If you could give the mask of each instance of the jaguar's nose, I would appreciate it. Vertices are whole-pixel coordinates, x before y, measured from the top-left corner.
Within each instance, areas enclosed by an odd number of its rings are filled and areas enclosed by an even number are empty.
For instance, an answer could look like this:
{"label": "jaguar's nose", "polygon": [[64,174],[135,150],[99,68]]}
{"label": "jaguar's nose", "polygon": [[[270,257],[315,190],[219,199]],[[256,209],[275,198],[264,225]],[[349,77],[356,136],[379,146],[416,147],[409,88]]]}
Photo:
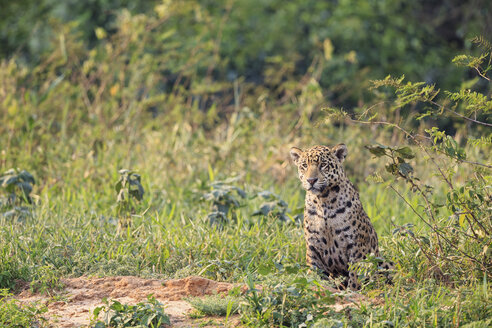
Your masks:
{"label": "jaguar's nose", "polygon": [[318,180],[318,178],[307,178],[308,183],[311,184],[312,187]]}

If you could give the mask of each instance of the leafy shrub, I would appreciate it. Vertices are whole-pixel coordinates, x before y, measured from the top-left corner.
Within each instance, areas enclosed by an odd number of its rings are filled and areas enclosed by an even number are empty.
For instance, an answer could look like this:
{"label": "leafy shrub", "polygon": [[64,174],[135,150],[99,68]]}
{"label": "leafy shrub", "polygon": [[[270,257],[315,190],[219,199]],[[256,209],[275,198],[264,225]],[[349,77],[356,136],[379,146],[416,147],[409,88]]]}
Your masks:
{"label": "leafy shrub", "polygon": [[0,175],[0,188],[6,192],[6,196],[0,196],[0,215],[6,218],[10,218],[12,221],[15,219],[20,222],[24,221],[28,218],[33,216],[31,206],[22,206],[25,204],[30,205],[32,202],[31,192],[35,183],[34,176],[25,170],[11,169]]}
{"label": "leafy shrub", "polygon": [[210,184],[211,191],[203,194],[201,199],[204,201],[210,202],[210,213],[206,216],[211,224],[216,224],[220,226],[229,222],[229,219],[236,220],[236,211],[240,206],[240,201],[237,196],[241,198],[245,198],[246,194],[244,190],[230,184],[231,181],[217,181]]}
{"label": "leafy shrub", "polygon": [[[279,196],[272,193],[268,191],[262,191],[256,195],[268,201],[261,204],[259,209],[257,211],[253,212],[252,216],[262,216],[266,217],[270,216],[285,222],[290,220],[290,219],[287,213],[290,212],[288,205],[285,201],[279,198]],[[295,215],[292,220],[295,222],[303,221],[302,220],[303,215],[299,213],[300,214]]]}
{"label": "leafy shrub", "polygon": [[[137,326],[142,327],[150,327],[155,328],[162,327],[170,324],[169,316],[165,314],[162,304],[155,299],[152,295],[149,295],[146,302],[142,302],[135,305],[129,305],[123,304],[115,300],[109,301],[105,298],[103,300],[104,306],[95,308],[93,312],[93,319],[91,324],[96,328],[114,328],[133,327]],[[104,315],[103,321],[99,321],[98,318],[101,313]]]}

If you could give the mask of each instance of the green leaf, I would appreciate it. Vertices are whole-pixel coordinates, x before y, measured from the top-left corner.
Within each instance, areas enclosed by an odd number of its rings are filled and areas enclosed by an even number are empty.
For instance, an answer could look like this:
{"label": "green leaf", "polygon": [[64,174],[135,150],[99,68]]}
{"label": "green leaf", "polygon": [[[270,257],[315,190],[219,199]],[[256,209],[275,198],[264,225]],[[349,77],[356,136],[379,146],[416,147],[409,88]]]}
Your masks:
{"label": "green leaf", "polygon": [[400,163],[402,164],[398,164],[398,170],[402,175],[407,176],[411,173],[413,172],[413,168],[410,164],[406,163]]}
{"label": "green leaf", "polygon": [[308,281],[305,277],[301,277],[296,279],[295,278],[294,283],[300,286],[306,286],[310,283]]}
{"label": "green leaf", "polygon": [[96,319],[98,318],[100,311],[104,308],[100,306],[101,307],[96,307],[93,311],[93,318]]}
{"label": "green leaf", "polygon": [[365,146],[371,153],[377,157],[385,156],[387,147],[384,147],[379,145],[377,146]]}
{"label": "green leaf", "polygon": [[115,191],[119,193],[122,188],[122,180],[119,180],[115,185]]}
{"label": "green leaf", "polygon": [[267,275],[271,273],[272,272],[272,268],[266,265],[262,264],[261,263],[257,270],[259,274],[263,275]]}
{"label": "green leaf", "polygon": [[3,177],[2,182],[2,187],[4,187],[4,188],[17,183],[19,180],[18,176],[16,175],[7,175]]}
{"label": "green leaf", "polygon": [[286,266],[285,269],[286,273],[293,274],[297,274],[299,271],[299,266],[293,265],[295,266]]}
{"label": "green leaf", "polygon": [[27,196],[31,193],[32,189],[32,185],[26,182],[20,182],[18,185],[20,189],[21,189],[25,196]]}
{"label": "green leaf", "polygon": [[35,180],[33,176],[28,172],[26,170],[22,170],[18,175],[19,178],[26,182],[31,184],[35,184]]}
{"label": "green leaf", "polygon": [[398,164],[387,164],[385,167],[387,172],[391,173],[392,174],[396,174],[398,171]]}
{"label": "green leaf", "polygon": [[466,214],[460,214],[459,217],[459,225],[463,228],[465,228],[465,224]]}
{"label": "green leaf", "polygon": [[395,150],[402,158],[407,159],[411,159],[415,157],[415,156],[411,148],[407,147],[403,147]]}
{"label": "green leaf", "polygon": [[258,193],[257,192],[257,196],[259,196],[266,199],[270,200],[274,200],[276,197],[272,192],[265,190],[263,191],[262,191]]}
{"label": "green leaf", "polygon": [[235,189],[237,193],[241,198],[246,198],[247,196],[246,192],[240,188],[236,187],[234,187],[234,191]]}
{"label": "green leaf", "polygon": [[268,202],[262,204],[259,210],[255,211],[252,215],[252,216],[256,216],[260,215],[267,216],[274,211],[277,207],[277,203],[275,202]]}

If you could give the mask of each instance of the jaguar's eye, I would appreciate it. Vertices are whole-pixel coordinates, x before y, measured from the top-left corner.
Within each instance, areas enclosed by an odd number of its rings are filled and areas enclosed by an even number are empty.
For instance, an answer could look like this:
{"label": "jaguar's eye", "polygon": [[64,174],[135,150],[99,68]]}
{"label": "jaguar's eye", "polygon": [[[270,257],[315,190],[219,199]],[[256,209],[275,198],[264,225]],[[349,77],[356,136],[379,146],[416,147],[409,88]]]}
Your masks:
{"label": "jaguar's eye", "polygon": [[327,167],[327,163],[321,163],[319,167],[321,168],[319,169],[325,169]]}
{"label": "jaguar's eye", "polygon": [[306,170],[307,168],[307,164],[305,163],[303,163],[300,165],[301,169]]}

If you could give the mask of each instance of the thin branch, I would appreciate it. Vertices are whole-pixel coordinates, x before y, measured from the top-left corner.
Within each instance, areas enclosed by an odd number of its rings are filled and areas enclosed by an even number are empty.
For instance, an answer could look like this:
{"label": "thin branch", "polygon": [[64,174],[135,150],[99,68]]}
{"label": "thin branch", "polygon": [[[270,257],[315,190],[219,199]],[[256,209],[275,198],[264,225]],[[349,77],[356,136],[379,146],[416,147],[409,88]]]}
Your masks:
{"label": "thin branch", "polygon": [[490,78],[486,77],[480,70],[478,67],[474,67],[477,72],[480,76],[488,81],[491,81]]}
{"label": "thin branch", "polygon": [[438,107],[454,114],[464,119],[472,122],[478,124],[490,127],[492,127],[492,124],[487,123],[473,119],[469,117],[463,115],[445,107],[431,100],[429,100],[430,103]]}
{"label": "thin branch", "polygon": [[471,161],[463,160],[458,160],[461,162],[470,164],[480,166],[486,167],[492,169],[492,165],[485,164]]}
{"label": "thin branch", "polygon": [[[437,228],[435,227],[436,223],[436,219],[432,211],[432,208],[428,199],[427,196],[417,184],[411,178],[407,177],[400,173],[398,174],[412,185],[412,188],[415,188],[419,192],[421,196],[425,201],[426,205],[425,209],[427,210],[429,218],[430,217],[431,218],[434,225],[433,230],[435,230],[436,232],[437,240],[442,254],[443,250],[440,238],[438,237],[441,236],[437,233]],[[392,187],[392,188],[396,193],[396,189]]]}
{"label": "thin branch", "polygon": [[[480,163],[478,162],[469,161],[455,158],[456,157],[450,157],[456,160],[457,162],[461,163],[461,162],[474,165],[481,166],[488,168],[492,168],[492,165]],[[434,150],[449,157],[449,155],[445,152],[439,149],[436,149]],[[426,139],[431,139],[429,138],[428,138]]]}
{"label": "thin branch", "polygon": [[373,108],[388,102],[389,101],[383,101],[379,102],[369,107],[360,115],[358,119],[361,119],[366,116],[366,114],[372,110]]}

